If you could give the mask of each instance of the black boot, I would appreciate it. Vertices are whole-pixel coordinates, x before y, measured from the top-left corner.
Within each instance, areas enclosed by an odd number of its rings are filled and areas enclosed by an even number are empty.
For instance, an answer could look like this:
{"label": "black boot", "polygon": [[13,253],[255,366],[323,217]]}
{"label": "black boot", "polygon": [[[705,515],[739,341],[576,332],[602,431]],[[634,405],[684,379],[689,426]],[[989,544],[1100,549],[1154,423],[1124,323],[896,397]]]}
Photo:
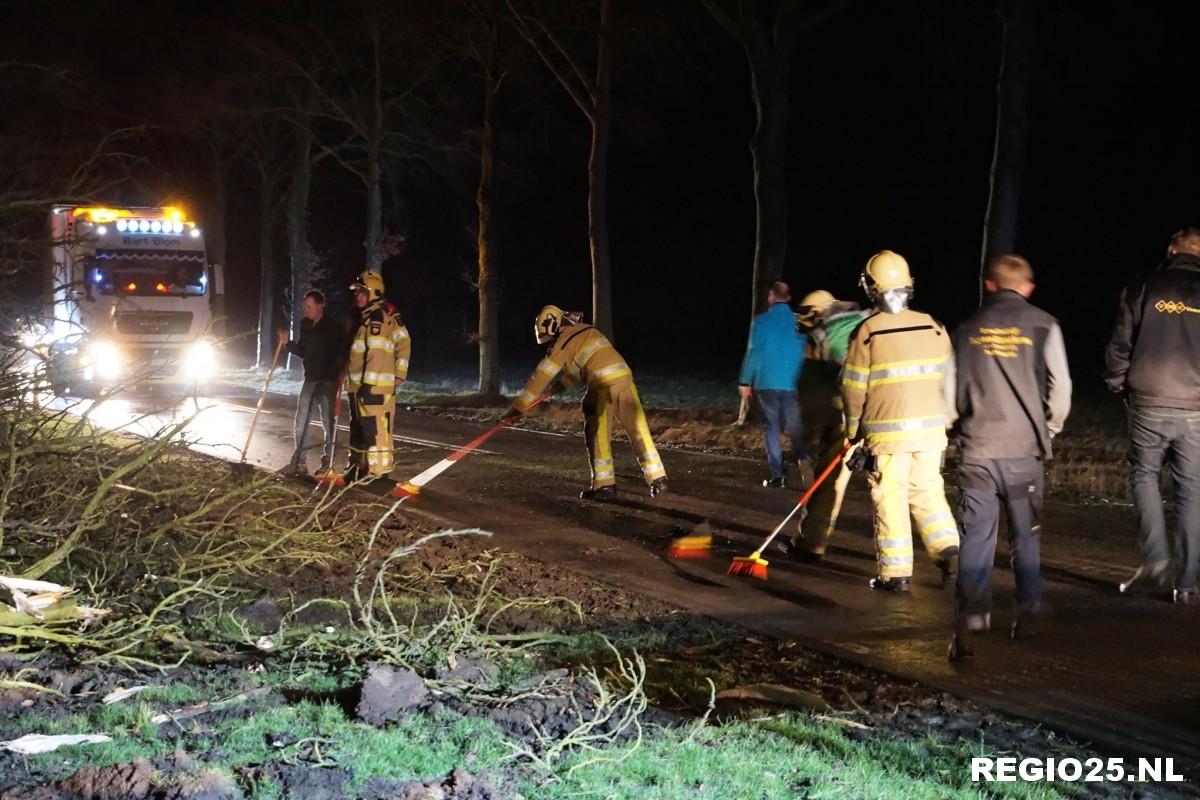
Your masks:
{"label": "black boot", "polygon": [[617,495],[617,491],[615,485],[610,485],[601,487],[588,489],[580,492],[579,497],[585,500],[598,500],[615,499]]}
{"label": "black boot", "polygon": [[911,591],[911,578],[906,577],[888,578],[877,577],[869,580],[869,587],[874,590],[896,593],[907,593]]}

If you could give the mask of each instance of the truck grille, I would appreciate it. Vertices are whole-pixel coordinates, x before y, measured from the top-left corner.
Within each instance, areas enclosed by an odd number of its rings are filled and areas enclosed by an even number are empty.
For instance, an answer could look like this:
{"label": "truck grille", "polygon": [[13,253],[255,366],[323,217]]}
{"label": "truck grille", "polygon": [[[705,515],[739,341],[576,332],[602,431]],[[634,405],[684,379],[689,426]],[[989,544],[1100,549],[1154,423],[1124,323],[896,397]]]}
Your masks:
{"label": "truck grille", "polygon": [[121,334],[158,336],[167,335],[184,335],[190,331],[193,316],[191,312],[176,311],[166,312],[150,312],[142,311],[122,313],[116,316],[116,328]]}

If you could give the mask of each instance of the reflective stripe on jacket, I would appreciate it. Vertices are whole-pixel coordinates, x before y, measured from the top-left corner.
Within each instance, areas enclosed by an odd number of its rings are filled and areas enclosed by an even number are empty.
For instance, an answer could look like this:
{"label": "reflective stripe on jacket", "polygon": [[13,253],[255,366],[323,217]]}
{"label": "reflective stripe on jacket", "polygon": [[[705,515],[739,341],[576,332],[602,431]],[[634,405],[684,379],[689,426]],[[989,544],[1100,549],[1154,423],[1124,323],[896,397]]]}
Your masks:
{"label": "reflective stripe on jacket", "polygon": [[514,402],[514,408],[524,413],[559,378],[566,387],[582,382],[588,385],[607,384],[631,377],[631,371],[619,354],[603,334],[591,325],[579,323],[564,327]]}
{"label": "reflective stripe on jacket", "polygon": [[945,329],[929,315],[910,310],[894,314],[874,313],[857,328],[850,340],[842,377],[842,392],[847,434],[851,439],[861,433],[871,451],[877,453],[895,453],[944,448],[946,444],[946,428],[954,420],[954,364],[950,338]]}
{"label": "reflective stripe on jacket", "polygon": [[406,380],[411,352],[411,339],[397,312],[383,303],[377,303],[363,309],[360,322],[353,334],[346,371],[347,385],[352,391],[362,384],[391,392],[396,382]]}

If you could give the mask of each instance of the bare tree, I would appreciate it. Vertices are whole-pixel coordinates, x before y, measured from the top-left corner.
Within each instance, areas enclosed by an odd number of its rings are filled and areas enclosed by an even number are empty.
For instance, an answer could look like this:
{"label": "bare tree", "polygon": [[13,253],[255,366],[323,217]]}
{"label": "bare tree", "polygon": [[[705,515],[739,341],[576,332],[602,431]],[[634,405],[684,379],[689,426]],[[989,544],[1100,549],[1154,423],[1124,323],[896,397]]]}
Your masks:
{"label": "bare tree", "polygon": [[997,12],[1003,28],[1000,65],[996,88],[997,106],[994,152],[989,175],[990,192],[984,223],[979,290],[982,303],[984,270],[992,254],[1015,251],[1021,187],[1025,164],[1025,154],[1029,125],[1027,110],[1028,87],[1036,43],[1035,11],[1031,0],[997,0]]}
{"label": "bare tree", "polygon": [[259,294],[259,317],[256,360],[256,365],[261,368],[270,364],[274,348],[275,313],[279,307],[275,282],[277,269],[275,243],[276,223],[281,208],[290,195],[281,189],[288,166],[289,152],[278,144],[286,140],[287,124],[281,116],[261,113],[257,120],[252,141],[248,149],[248,156],[258,177],[259,186],[258,209],[258,236],[260,271]]}
{"label": "bare tree", "polygon": [[846,5],[846,0],[812,3],[801,0],[740,0],[726,4],[719,0],[701,0],[704,6],[715,21],[739,42],[746,54],[757,121],[750,143],[756,206],[756,229],[752,287],[752,316],[764,309],[768,285],[782,277],[787,254],[789,205],[786,181],[786,144],[792,65],[799,35],[823,21]]}
{"label": "bare tree", "polygon": [[611,53],[612,49],[611,0],[596,0],[596,21],[592,29],[595,39],[591,51],[592,66],[588,68],[580,54],[583,49],[570,47],[560,26],[554,26],[536,1],[506,0],[514,25],[587,119],[591,129],[591,144],[588,161],[588,230],[592,269],[592,322],[609,337],[613,336],[612,313],[612,285],[607,206],[608,202],[608,159],[611,134]]}

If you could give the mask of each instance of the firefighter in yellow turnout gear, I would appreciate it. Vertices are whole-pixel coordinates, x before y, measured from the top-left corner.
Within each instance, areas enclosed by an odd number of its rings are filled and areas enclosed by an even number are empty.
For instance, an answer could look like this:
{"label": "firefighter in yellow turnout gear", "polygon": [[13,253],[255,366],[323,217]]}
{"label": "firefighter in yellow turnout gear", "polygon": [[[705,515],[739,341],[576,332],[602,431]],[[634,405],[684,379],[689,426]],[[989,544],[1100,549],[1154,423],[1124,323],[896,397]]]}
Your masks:
{"label": "firefighter in yellow turnout gear", "polygon": [[952,571],[959,549],[959,531],[946,499],[940,468],[947,441],[946,430],[956,417],[954,363],[949,334],[931,316],[908,309],[913,283],[906,260],[887,249],[869,259],[860,283],[878,309],[857,328],[849,342],[841,381],[847,436],[852,441],[861,439],[875,464],[868,472],[873,504],[878,576],[869,583],[876,590],[908,592],[913,570],[912,522],[946,577]]}
{"label": "firefighter in yellow turnout gear", "polygon": [[395,410],[395,390],[407,377],[411,347],[409,334],[398,313],[384,298],[384,286],[381,275],[365,270],[351,286],[360,317],[351,339],[346,374],[346,380],[350,410],[350,465],[345,477],[348,482],[370,476],[384,476],[391,472],[393,460],[392,426]]}
{"label": "firefighter in yellow turnout gear", "polygon": [[550,344],[549,349],[506,416],[511,418],[525,412],[557,381],[566,389],[581,382],[587,387],[582,405],[585,421],[585,437],[591,464],[591,487],[579,495],[585,499],[616,496],[615,473],[611,444],[613,418],[618,418],[630,439],[652,497],[667,491],[666,472],[651,436],[631,371],[614,347],[598,329],[581,321],[581,313],[567,313],[555,306],[545,306],[535,319],[535,337],[539,344]]}

